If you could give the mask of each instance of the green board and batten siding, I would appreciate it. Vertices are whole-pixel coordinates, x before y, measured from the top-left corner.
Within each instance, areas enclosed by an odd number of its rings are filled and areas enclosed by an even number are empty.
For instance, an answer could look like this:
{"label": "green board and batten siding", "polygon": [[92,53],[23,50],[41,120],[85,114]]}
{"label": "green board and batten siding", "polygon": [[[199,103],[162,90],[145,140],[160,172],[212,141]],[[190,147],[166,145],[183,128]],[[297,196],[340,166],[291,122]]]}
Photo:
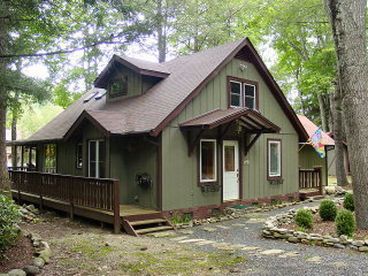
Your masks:
{"label": "green board and batten siding", "polygon": [[[179,123],[209,111],[217,108],[226,109],[228,104],[227,85],[227,76],[232,76],[257,81],[259,85],[259,108],[261,113],[281,128],[280,134],[265,134],[260,137],[244,159],[243,165],[243,199],[252,199],[297,192],[298,188],[298,136],[295,130],[253,64],[236,59],[232,59],[216,77],[209,82],[199,95],[194,98],[185,108],[178,117],[171,122],[169,126],[164,129],[162,135],[162,209],[166,210],[208,205],[221,203],[221,192],[211,192],[203,193],[198,186],[198,174],[197,149],[189,158],[188,153],[188,147],[185,137],[179,128]],[[267,138],[276,138],[282,140],[282,171],[284,184],[270,184],[267,180],[267,161],[266,157],[267,151]],[[240,71],[240,63],[246,63],[247,67],[244,71]],[[221,173],[218,169],[218,177],[221,177]]]}

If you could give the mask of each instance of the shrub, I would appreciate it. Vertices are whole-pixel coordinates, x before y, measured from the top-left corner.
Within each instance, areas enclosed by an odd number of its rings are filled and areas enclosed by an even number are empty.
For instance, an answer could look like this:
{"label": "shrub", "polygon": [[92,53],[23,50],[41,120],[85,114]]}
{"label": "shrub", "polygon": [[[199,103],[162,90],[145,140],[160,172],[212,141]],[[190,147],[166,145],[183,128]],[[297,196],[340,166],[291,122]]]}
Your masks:
{"label": "shrub", "polygon": [[353,194],[349,193],[346,193],[344,197],[344,201],[343,204],[344,208],[352,212],[353,212],[355,208],[354,205],[354,201]]}
{"label": "shrub", "polygon": [[20,233],[17,223],[19,222],[20,218],[20,214],[19,207],[7,196],[0,194],[0,253],[15,242]]}
{"label": "shrub", "polygon": [[352,236],[355,230],[355,222],[353,214],[350,210],[343,209],[338,212],[335,222],[336,226],[336,232],[339,236],[342,235]]}
{"label": "shrub", "polygon": [[311,229],[313,225],[313,217],[311,211],[306,209],[301,209],[297,211],[295,218],[295,223],[300,227],[306,229]]}
{"label": "shrub", "polygon": [[326,199],[321,202],[319,209],[319,214],[322,220],[325,221],[334,221],[336,217],[337,213],[337,208],[335,204],[332,200]]}

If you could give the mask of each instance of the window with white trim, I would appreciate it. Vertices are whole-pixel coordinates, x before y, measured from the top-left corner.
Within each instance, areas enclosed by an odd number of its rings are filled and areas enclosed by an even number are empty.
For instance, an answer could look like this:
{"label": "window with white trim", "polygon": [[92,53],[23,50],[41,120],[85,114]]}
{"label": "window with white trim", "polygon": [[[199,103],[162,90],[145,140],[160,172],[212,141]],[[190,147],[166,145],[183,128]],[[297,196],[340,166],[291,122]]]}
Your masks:
{"label": "window with white trim", "polygon": [[257,88],[255,84],[247,83],[234,80],[230,80],[230,106],[233,107],[246,107],[251,109],[255,109],[258,107],[256,106],[257,100]]}
{"label": "window with white trim", "polygon": [[216,140],[212,139],[202,139],[200,142],[200,182],[212,182],[217,181],[217,145]]}
{"label": "window with white trim", "polygon": [[279,140],[268,140],[268,148],[267,146],[268,152],[268,177],[270,178],[274,178],[281,177],[281,141]]}
{"label": "window with white trim", "polygon": [[88,142],[88,176],[90,177],[101,178],[105,177],[105,145],[104,141],[100,140],[91,140],[89,141]]}

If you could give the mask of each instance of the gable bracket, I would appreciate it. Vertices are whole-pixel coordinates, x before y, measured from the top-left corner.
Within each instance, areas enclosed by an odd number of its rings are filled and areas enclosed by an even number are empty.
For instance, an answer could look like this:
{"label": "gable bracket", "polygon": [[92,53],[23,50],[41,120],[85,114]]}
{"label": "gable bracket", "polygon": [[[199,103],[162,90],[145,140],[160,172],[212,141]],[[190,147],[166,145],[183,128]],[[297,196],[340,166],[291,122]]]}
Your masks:
{"label": "gable bracket", "polygon": [[255,143],[258,139],[262,133],[257,133],[253,138],[247,146],[246,144],[244,151],[244,152],[245,157],[251,148]]}
{"label": "gable bracket", "polygon": [[187,140],[188,144],[188,156],[190,157],[194,150],[196,146],[196,145],[200,139],[202,135],[205,130],[206,129],[201,129],[199,133],[197,135],[193,141],[191,141],[189,131],[188,134]]}

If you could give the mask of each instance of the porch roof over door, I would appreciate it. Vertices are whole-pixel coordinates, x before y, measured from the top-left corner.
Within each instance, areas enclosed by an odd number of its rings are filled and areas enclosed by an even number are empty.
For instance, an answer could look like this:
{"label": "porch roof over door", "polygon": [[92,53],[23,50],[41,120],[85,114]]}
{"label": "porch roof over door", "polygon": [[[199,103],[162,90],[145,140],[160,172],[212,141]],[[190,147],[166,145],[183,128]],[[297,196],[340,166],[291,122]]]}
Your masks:
{"label": "porch roof over door", "polygon": [[249,133],[277,133],[280,131],[280,127],[273,123],[256,110],[245,108],[229,108],[227,109],[216,109],[207,113],[203,114],[191,119],[184,122],[180,123],[180,127],[182,130],[199,129],[212,129],[231,122],[237,120],[242,127]]}

